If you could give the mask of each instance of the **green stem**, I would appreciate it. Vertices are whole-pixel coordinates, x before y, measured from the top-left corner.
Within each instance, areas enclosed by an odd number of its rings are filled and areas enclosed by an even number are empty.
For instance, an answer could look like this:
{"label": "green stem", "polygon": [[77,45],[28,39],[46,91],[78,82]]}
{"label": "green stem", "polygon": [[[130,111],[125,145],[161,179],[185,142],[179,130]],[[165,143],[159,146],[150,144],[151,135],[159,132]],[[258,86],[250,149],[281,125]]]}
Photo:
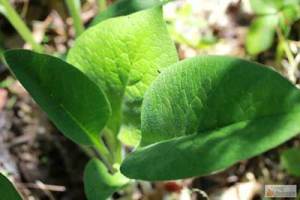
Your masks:
{"label": "green stem", "polygon": [[122,145],[118,140],[117,143],[116,148],[114,154],[114,158],[116,163],[121,163],[122,161]]}
{"label": "green stem", "polygon": [[100,11],[102,11],[106,10],[107,6],[107,4],[106,0],[98,0],[98,6],[99,4]]}
{"label": "green stem", "polygon": [[3,13],[3,14],[17,31],[20,35],[26,42],[27,43],[31,45],[33,50],[38,52],[42,52],[43,51],[43,47],[35,41],[31,32],[29,29],[18,14],[9,2],[9,0],[0,0],[1,5],[3,6],[3,10],[0,11]]}
{"label": "green stem", "polygon": [[106,147],[102,140],[103,139],[97,139],[99,140],[94,140],[94,142],[93,142],[97,151],[98,151],[99,155],[108,168],[109,170],[113,172],[114,171],[113,164],[113,160],[111,154],[107,148]]}
{"label": "green stem", "polygon": [[66,3],[71,16],[73,20],[73,23],[75,30],[77,38],[84,30],[84,27],[81,19],[80,12],[80,0],[65,0]]}
{"label": "green stem", "polygon": [[96,156],[93,150],[89,147],[82,145],[78,145],[81,149],[89,158],[93,158],[96,157]]}
{"label": "green stem", "polygon": [[117,135],[108,129],[105,129],[103,134],[105,138],[109,148],[113,155],[113,157],[114,163],[118,163],[120,164],[122,160],[122,147],[120,142],[116,136]]}

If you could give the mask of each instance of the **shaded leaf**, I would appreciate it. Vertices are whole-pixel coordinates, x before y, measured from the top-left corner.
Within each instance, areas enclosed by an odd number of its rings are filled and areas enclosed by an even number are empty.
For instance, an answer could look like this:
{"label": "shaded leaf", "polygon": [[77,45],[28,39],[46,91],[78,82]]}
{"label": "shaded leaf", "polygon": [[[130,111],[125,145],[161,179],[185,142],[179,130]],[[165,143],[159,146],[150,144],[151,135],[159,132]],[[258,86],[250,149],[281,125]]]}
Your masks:
{"label": "shaded leaf", "polygon": [[13,185],[4,175],[0,173],[0,189],[1,199],[6,200],[22,200],[21,196],[20,195],[17,191]]}
{"label": "shaded leaf", "polygon": [[125,177],[119,172],[118,172],[113,175],[110,174],[105,166],[100,160],[96,159],[91,159],[85,168],[84,175],[84,186],[86,195],[88,199],[89,200],[104,200],[111,196],[114,192],[126,185],[129,181],[130,180]]}
{"label": "shaded leaf", "polygon": [[105,10],[101,12],[95,17],[91,23],[91,26],[93,26],[104,20],[114,17],[123,16],[121,15],[126,15],[142,10],[157,6],[162,4],[160,0],[142,0],[144,1],[138,0],[120,0],[118,1],[117,1],[111,5]]}
{"label": "shaded leaf", "polygon": [[300,176],[300,148],[292,148],[285,151],[281,154],[281,164],[284,169],[286,169],[289,174],[296,176]]}
{"label": "shaded leaf", "polygon": [[203,56],[183,61],[169,67],[155,80],[145,95],[142,110],[142,136],[141,147],[127,157],[121,167],[122,173],[131,178],[147,180],[161,180],[180,179],[195,176],[205,175],[226,168],[239,161],[252,157],[270,149],[284,142],[300,132],[300,92],[292,84],[277,73],[259,64],[235,58],[212,56]]}
{"label": "shaded leaf", "polygon": [[5,59],[10,68],[17,78],[34,99],[48,115],[57,127],[69,138],[75,142],[81,144],[86,144],[91,145],[99,139],[99,133],[105,125],[110,115],[110,108],[106,98],[101,89],[76,68],[60,59],[47,55],[35,53],[27,50],[10,50],[5,53]]}
{"label": "shaded leaf", "polygon": [[135,125],[139,126],[140,122],[140,108],[144,93],[152,81],[159,73],[160,69],[177,62],[177,53],[174,45],[169,36],[165,26],[165,22],[163,21],[161,8],[156,7],[127,16],[109,19],[89,29],[79,37],[69,52],[67,60],[82,71],[101,88],[106,94],[111,104],[112,110],[112,116],[109,121],[108,127],[117,133],[121,123],[122,112],[124,113],[123,120],[131,122]]}

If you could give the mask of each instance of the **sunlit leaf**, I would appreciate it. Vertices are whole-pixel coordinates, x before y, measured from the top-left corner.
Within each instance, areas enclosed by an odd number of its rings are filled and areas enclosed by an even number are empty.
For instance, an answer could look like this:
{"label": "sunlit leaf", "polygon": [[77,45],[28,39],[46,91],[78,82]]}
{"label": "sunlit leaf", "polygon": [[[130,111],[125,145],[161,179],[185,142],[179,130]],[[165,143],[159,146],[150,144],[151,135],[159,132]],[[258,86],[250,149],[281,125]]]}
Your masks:
{"label": "sunlit leaf", "polygon": [[247,159],[273,148],[300,133],[300,91],[284,78],[274,71],[259,64],[235,58],[212,56],[202,56],[180,62],[165,69],[153,83],[145,95],[142,110],[142,137],[141,146],[127,157],[121,167],[122,173],[131,178],[147,180],[161,180],[180,179],[195,176],[205,175],[228,167],[241,160]]}
{"label": "sunlit leaf", "polygon": [[89,29],[79,37],[69,52],[67,60],[72,64],[82,71],[104,91],[110,101],[112,109],[112,115],[107,126],[115,132],[118,132],[123,114],[123,120],[133,124],[139,126],[140,122],[140,108],[144,93],[150,84],[159,73],[161,69],[177,61],[177,53],[174,45],[169,36],[165,26],[165,22],[163,21],[161,8],[158,7],[139,12],[123,17],[114,18],[104,21]]}

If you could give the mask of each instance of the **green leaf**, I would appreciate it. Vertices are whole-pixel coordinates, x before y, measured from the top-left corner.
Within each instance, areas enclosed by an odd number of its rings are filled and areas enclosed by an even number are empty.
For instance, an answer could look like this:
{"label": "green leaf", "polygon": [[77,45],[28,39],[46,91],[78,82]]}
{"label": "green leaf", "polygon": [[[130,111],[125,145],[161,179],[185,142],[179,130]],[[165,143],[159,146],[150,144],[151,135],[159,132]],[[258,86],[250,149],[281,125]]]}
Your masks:
{"label": "green leaf", "polygon": [[190,59],[175,64],[163,71],[145,94],[142,111],[142,136],[141,147],[127,157],[121,167],[121,172],[128,177],[137,179],[150,180],[161,180],[180,179],[195,176],[205,175],[228,167],[241,160],[247,159],[266,151],[286,141],[300,132],[300,91],[276,72],[259,64],[235,58],[212,56],[204,56]]}
{"label": "green leaf", "polygon": [[276,31],[276,27],[278,24],[278,16],[276,15],[269,15],[260,17],[254,19],[251,25],[247,34],[246,43],[246,48],[249,53],[254,55],[262,52],[268,49],[272,46],[274,39],[274,38]]}
{"label": "green leaf", "polygon": [[286,169],[289,174],[296,176],[300,176],[300,148],[293,148],[286,150],[282,153],[280,157],[281,159],[281,164],[284,169]]}
{"label": "green leaf", "polygon": [[163,68],[178,61],[176,49],[169,36],[162,17],[162,12],[160,7],[155,8],[142,11],[123,17],[114,18],[104,21],[89,29],[78,38],[68,54],[67,60],[72,64],[82,71],[104,91],[110,101],[112,109],[112,116],[109,121],[108,127],[117,133],[121,124],[122,113],[124,113],[123,120],[139,126],[140,122],[140,108],[144,93],[150,84]]}
{"label": "green leaf", "polygon": [[110,115],[110,108],[106,98],[101,89],[76,68],[60,59],[47,55],[35,53],[27,50],[10,50],[5,53],[5,59],[10,68],[17,78],[34,99],[48,115],[55,125],[70,139],[77,143],[91,145],[99,139],[99,133],[105,125]]}
{"label": "green leaf", "polygon": [[123,142],[122,143],[130,147],[136,147],[139,143],[141,139],[141,133],[140,129],[139,129],[135,126],[126,125],[122,125],[120,131],[119,135],[118,136],[119,140]]}
{"label": "green leaf", "polygon": [[159,0],[142,0],[144,1],[138,0],[119,0],[114,3],[108,7],[105,11],[101,12],[95,17],[91,23],[91,26],[93,26],[104,20],[114,17],[123,16],[121,15],[126,15],[142,10],[150,8],[156,6],[160,5],[163,3]]}
{"label": "green leaf", "polygon": [[300,4],[296,5],[289,5],[284,7],[281,11],[279,17],[279,24],[281,29],[286,36],[288,36],[290,31],[291,26],[298,20],[300,19]]}
{"label": "green leaf", "polygon": [[114,192],[123,187],[129,182],[129,181],[130,180],[125,177],[119,172],[118,172],[113,175],[110,174],[107,170],[107,169],[101,161],[97,159],[92,159],[86,166],[84,173],[84,187],[86,195],[88,200],[104,200],[111,196]]}
{"label": "green leaf", "polygon": [[1,199],[6,200],[22,200],[21,196],[20,195],[17,191],[13,185],[4,175],[0,173],[0,189]]}
{"label": "green leaf", "polygon": [[251,7],[254,12],[255,13],[259,15],[274,14],[278,12],[282,7],[284,4],[284,0],[250,0]]}

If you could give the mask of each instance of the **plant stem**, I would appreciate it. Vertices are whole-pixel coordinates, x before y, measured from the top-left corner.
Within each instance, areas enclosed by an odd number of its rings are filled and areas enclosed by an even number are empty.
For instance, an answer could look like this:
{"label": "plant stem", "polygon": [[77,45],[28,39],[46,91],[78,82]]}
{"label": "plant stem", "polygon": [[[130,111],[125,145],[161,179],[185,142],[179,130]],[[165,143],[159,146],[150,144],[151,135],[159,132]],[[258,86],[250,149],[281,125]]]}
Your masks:
{"label": "plant stem", "polygon": [[3,8],[1,11],[3,14],[17,31],[20,35],[26,42],[27,43],[31,45],[33,50],[38,52],[42,52],[43,51],[43,47],[35,41],[31,32],[24,22],[12,6],[9,2],[9,0],[0,0],[0,2],[3,7]]}
{"label": "plant stem", "polygon": [[122,145],[119,140],[118,142],[117,140],[116,148],[114,154],[114,158],[116,163],[121,163],[122,161]]}
{"label": "plant stem", "polygon": [[76,35],[77,38],[84,30],[84,27],[81,19],[80,12],[80,0],[65,0],[66,3],[71,16],[73,20],[73,24],[75,29]]}
{"label": "plant stem", "polygon": [[98,5],[100,9],[100,12],[106,10],[107,6],[106,0],[98,0]]}
{"label": "plant stem", "polygon": [[99,140],[94,140],[94,142],[93,142],[97,151],[98,151],[99,155],[109,170],[113,172],[114,170],[113,165],[112,167],[113,163],[113,160],[111,154],[107,148],[106,147],[102,140],[103,139],[97,139]]}
{"label": "plant stem", "polygon": [[88,157],[93,158],[96,156],[93,150],[89,147],[82,145],[78,145],[81,149]]}
{"label": "plant stem", "polygon": [[289,69],[288,72],[289,78],[294,82],[296,81],[294,72],[295,73],[297,69],[297,64],[291,51],[289,47],[289,43],[284,36],[281,31],[280,28],[277,28],[277,34],[279,39],[287,58],[289,63],[291,67],[290,71]]}
{"label": "plant stem", "polygon": [[120,142],[116,136],[117,135],[110,130],[105,128],[103,136],[105,137],[107,143],[109,148],[113,155],[113,157],[114,163],[118,163],[120,164],[122,160],[122,146]]}

